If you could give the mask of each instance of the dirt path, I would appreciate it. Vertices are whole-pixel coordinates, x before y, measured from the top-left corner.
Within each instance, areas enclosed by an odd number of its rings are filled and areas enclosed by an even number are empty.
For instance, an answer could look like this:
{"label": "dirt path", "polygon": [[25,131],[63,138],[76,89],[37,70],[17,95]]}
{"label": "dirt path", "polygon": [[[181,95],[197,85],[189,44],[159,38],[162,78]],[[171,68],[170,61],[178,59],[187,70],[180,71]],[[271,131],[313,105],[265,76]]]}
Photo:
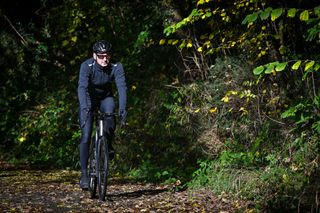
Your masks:
{"label": "dirt path", "polygon": [[108,198],[107,202],[102,202],[97,199],[89,199],[89,192],[83,191],[79,189],[78,182],[79,172],[70,170],[59,170],[52,171],[12,169],[0,169],[0,212],[221,212],[240,212],[239,205],[229,202],[225,199],[219,199],[206,191],[199,191],[191,193],[186,191],[178,192],[173,191],[171,186],[166,186],[143,183],[131,183],[121,180],[111,180],[111,184],[107,194]]}

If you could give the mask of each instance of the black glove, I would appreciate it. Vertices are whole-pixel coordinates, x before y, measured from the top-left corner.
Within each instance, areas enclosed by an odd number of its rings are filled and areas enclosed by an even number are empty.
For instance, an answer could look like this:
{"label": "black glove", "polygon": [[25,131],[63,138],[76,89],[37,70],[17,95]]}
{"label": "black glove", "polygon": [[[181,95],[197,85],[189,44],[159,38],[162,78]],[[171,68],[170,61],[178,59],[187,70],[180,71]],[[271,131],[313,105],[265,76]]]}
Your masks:
{"label": "black glove", "polygon": [[127,114],[126,110],[121,110],[119,111],[120,123],[121,121],[120,125],[121,127],[125,126],[127,115]]}

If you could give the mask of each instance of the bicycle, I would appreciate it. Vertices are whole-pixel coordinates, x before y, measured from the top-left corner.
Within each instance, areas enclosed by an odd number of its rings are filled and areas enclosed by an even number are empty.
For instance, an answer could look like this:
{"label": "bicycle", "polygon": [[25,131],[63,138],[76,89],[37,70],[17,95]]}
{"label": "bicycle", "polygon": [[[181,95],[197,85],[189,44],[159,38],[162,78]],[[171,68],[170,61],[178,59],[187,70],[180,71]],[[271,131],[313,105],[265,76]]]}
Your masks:
{"label": "bicycle", "polygon": [[96,121],[95,129],[95,133],[92,137],[92,140],[90,144],[88,164],[88,172],[89,184],[90,198],[96,198],[97,187],[98,189],[98,194],[101,201],[105,200],[107,189],[107,181],[109,173],[109,166],[110,162],[109,155],[108,144],[109,142],[104,134],[103,129],[104,122],[103,122],[106,117],[113,117],[116,115],[113,113],[104,113],[99,111],[94,113],[95,123]]}

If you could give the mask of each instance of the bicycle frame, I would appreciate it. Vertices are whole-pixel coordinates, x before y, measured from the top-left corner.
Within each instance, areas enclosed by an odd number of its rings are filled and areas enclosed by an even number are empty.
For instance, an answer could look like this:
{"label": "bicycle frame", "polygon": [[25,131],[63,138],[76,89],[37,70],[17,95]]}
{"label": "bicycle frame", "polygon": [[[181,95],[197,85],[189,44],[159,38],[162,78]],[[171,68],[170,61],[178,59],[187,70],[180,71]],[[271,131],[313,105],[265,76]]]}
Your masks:
{"label": "bicycle frame", "polygon": [[104,113],[99,111],[94,113],[94,117],[96,120],[96,124],[95,139],[96,147],[97,147],[99,139],[101,139],[104,135],[104,131],[103,133],[104,127],[104,118],[107,117],[113,117],[117,114],[113,113]]}

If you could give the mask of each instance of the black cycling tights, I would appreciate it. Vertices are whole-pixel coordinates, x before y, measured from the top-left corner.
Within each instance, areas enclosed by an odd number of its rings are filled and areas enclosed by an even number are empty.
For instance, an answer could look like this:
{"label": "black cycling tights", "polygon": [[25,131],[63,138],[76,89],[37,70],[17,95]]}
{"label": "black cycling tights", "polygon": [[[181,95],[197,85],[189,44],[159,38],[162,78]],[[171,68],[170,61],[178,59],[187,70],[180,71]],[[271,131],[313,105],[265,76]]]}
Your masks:
{"label": "black cycling tights", "polygon": [[[81,170],[85,170],[87,167],[88,158],[89,152],[89,148],[92,130],[93,124],[93,116],[92,112],[80,111],[80,125],[84,125],[81,129],[82,132],[80,144],[80,160]],[[114,135],[115,125],[115,121],[113,117],[106,117],[104,123],[104,132],[106,135],[108,139],[108,141],[112,141]],[[100,101],[99,102],[101,111],[107,113],[113,113],[115,108],[114,101],[113,97],[107,97],[107,98]]]}

